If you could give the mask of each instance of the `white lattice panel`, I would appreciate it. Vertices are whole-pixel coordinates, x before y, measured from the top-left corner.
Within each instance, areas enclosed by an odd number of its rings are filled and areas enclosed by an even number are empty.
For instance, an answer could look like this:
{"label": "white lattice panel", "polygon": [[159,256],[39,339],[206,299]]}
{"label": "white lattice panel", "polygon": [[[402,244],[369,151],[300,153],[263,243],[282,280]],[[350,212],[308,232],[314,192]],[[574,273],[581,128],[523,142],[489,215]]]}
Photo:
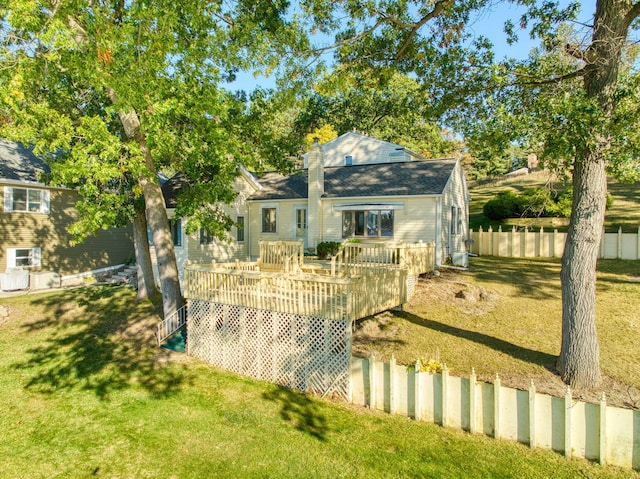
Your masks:
{"label": "white lattice panel", "polygon": [[322,318],[198,300],[190,300],[188,304],[189,317],[187,323],[187,352],[218,367],[243,375],[265,380],[304,391],[311,391],[322,394],[335,394],[348,399],[349,381],[349,360],[351,352],[351,330],[349,321]]}

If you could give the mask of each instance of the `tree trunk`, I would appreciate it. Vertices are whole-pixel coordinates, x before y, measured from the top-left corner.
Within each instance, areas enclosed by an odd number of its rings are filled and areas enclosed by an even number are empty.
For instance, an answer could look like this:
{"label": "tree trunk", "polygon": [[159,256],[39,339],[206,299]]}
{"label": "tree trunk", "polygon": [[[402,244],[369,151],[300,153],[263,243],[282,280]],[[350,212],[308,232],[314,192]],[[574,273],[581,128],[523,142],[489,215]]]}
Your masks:
{"label": "tree trunk", "polygon": [[[132,108],[128,113],[120,109],[118,114],[128,139],[136,142],[144,158],[147,172],[138,177],[145,201],[147,222],[151,230],[155,249],[163,303],[163,312],[165,317],[179,309],[183,304],[181,293],[175,252],[169,222],[161,189],[158,181],[156,169],[144,134],[141,130],[139,117]],[[108,88],[108,94],[113,104],[117,104],[117,96],[115,90]]]}
{"label": "tree trunk", "polygon": [[562,343],[558,366],[562,380],[576,388],[594,388],[600,384],[599,347],[596,326],[595,304],[596,298],[596,267],[603,225],[606,200],[606,178],[604,162],[598,160],[596,154],[575,164],[573,180],[574,196],[570,224],[562,260],[561,280],[562,288]]}
{"label": "tree trunk", "polygon": [[137,295],[138,299],[146,299],[156,294],[157,292],[153,271],[149,247],[147,232],[147,224],[144,210],[136,210],[136,216],[133,223],[134,237],[134,245],[137,268]]}
{"label": "tree trunk", "polygon": [[574,164],[573,179],[573,198],[572,211],[562,264],[561,278],[562,290],[562,343],[558,366],[560,375],[565,382],[575,388],[594,388],[600,385],[599,348],[596,329],[595,301],[596,297],[596,266],[603,229],[605,214],[607,184],[604,154],[611,143],[610,137],[599,127],[608,123],[615,108],[615,94],[618,80],[622,51],[627,38],[629,25],[637,13],[628,0],[598,0],[594,20],[594,29],[591,43],[585,54],[587,61],[584,78],[584,86],[587,97],[595,100],[603,116],[597,120],[600,125],[593,125],[591,137],[585,139],[585,144],[577,147],[578,153]]}

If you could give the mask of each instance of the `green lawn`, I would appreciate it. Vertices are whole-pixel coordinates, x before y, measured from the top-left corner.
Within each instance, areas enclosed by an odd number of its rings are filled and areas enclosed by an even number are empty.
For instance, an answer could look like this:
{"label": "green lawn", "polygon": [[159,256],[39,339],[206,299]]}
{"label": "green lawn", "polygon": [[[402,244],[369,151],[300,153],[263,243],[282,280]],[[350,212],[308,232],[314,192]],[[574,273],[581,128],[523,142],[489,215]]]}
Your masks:
{"label": "green lawn", "polygon": [[[517,193],[529,188],[542,187],[549,181],[549,173],[544,171],[538,171],[529,175],[512,177],[505,177],[468,183],[472,200],[469,206],[470,212],[470,228],[477,232],[480,226],[486,231],[490,225],[496,230],[500,226],[505,230],[510,230],[514,226],[519,228],[523,227],[552,229],[556,228],[560,231],[566,231],[568,223],[568,218],[510,218],[500,221],[490,220],[484,216],[482,211],[484,204],[499,192],[505,190],[511,190]],[[617,232],[619,227],[622,227],[624,232],[637,232],[640,225],[640,184],[624,184],[609,178],[608,191],[614,200],[612,207],[607,210],[605,221],[605,231],[610,232]],[[552,188],[559,192],[563,192],[567,186],[556,181],[552,183]]]}
{"label": "green lawn", "polygon": [[[410,364],[418,358],[437,357],[449,367],[453,374],[467,377],[473,367],[482,380],[491,381],[498,372],[503,384],[526,390],[533,379],[539,391],[563,397],[566,387],[554,372],[561,341],[560,259],[471,257],[469,271],[443,270],[441,276],[421,280],[417,293],[401,312],[385,312],[376,318],[390,334],[381,333],[379,338],[364,344],[361,355],[367,356],[371,350],[380,358],[388,360],[393,353],[400,364]],[[640,261],[600,260],[598,264],[597,297],[597,321],[601,358],[601,368],[606,378],[602,387],[592,391],[576,391],[574,397],[598,403],[602,390],[606,392],[610,404],[640,408],[640,355],[637,348],[640,343]],[[462,292],[476,292],[472,299],[461,298]],[[371,331],[373,326],[369,325],[363,331]],[[483,292],[484,300],[476,299]]]}
{"label": "green lawn", "polygon": [[0,434],[0,478],[100,477],[137,478],[290,478],[406,478],[620,478],[639,477],[632,472],[565,458],[549,451],[532,451],[522,445],[459,432],[307,396],[271,385],[224,373],[195,360],[169,360],[154,346],[151,326],[157,319],[156,309],[150,302],[136,302],[133,291],[121,288],[100,286],[0,300],[11,309],[8,320],[0,320]]}

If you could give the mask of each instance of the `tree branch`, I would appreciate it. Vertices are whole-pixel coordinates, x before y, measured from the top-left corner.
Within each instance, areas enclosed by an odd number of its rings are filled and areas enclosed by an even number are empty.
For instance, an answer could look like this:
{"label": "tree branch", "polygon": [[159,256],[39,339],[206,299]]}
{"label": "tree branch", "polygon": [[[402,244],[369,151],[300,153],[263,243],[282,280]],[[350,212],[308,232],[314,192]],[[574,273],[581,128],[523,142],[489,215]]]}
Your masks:
{"label": "tree branch", "polygon": [[627,13],[625,17],[625,20],[628,26],[629,25],[640,15],[640,2],[636,2]]}
{"label": "tree branch", "polygon": [[394,17],[389,17],[389,21],[396,24],[401,28],[410,28],[411,30],[408,36],[398,51],[395,56],[395,60],[399,60],[407,49],[420,28],[426,24],[429,21],[441,15],[445,8],[452,4],[454,0],[438,0],[435,4],[432,10],[424,16],[417,22],[404,24]]}
{"label": "tree branch", "polygon": [[562,82],[571,79],[583,77],[587,72],[590,67],[588,65],[580,69],[560,76],[559,76],[543,80],[539,80],[521,83],[520,84],[531,86],[539,86]]}

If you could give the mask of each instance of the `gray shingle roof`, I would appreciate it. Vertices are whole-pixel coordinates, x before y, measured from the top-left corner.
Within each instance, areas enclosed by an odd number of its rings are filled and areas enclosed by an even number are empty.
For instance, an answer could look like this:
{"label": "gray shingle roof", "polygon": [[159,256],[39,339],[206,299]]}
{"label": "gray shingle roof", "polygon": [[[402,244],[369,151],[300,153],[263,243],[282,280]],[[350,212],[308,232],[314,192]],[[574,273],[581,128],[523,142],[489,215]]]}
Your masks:
{"label": "gray shingle roof", "polygon": [[177,197],[179,192],[183,189],[191,187],[192,181],[185,173],[178,173],[164,182],[161,187],[162,192],[165,200],[165,204],[167,208],[175,208],[177,205]]}
{"label": "gray shingle roof", "polygon": [[[325,192],[324,197],[329,198],[435,195],[442,193],[456,164],[456,159],[429,160],[375,164],[324,168]],[[251,195],[248,199],[255,200],[301,199],[308,197],[307,169],[298,174],[286,177],[276,173],[268,173],[258,180],[264,189]]]}
{"label": "gray shingle roof", "polygon": [[38,175],[42,172],[50,172],[49,167],[44,161],[33,154],[32,150],[23,146],[22,144],[0,139],[0,179],[19,181],[38,182]]}

